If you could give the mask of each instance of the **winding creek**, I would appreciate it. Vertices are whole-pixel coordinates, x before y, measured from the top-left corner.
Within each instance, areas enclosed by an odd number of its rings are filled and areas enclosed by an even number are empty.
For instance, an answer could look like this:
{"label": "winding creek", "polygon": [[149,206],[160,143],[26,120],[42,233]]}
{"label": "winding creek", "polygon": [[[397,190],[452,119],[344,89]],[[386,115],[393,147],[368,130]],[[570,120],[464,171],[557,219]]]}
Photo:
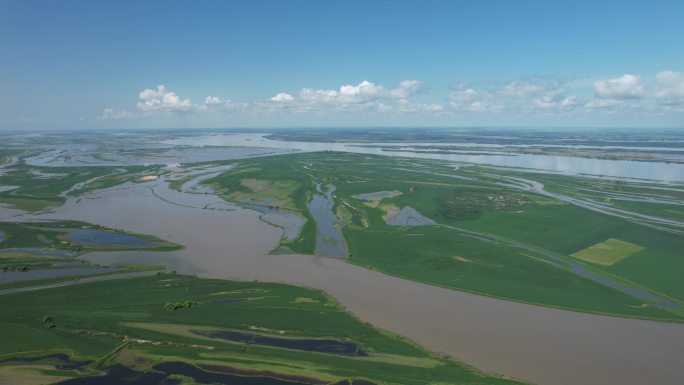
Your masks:
{"label": "winding creek", "polygon": [[318,183],[316,186],[317,193],[313,194],[312,198],[308,205],[308,208],[314,218],[317,227],[315,250],[316,254],[322,256],[340,258],[347,258],[348,254],[348,247],[345,239],[342,233],[339,220],[333,211],[334,202],[332,195],[335,191],[335,187],[331,186],[325,191],[322,190],[322,183]]}

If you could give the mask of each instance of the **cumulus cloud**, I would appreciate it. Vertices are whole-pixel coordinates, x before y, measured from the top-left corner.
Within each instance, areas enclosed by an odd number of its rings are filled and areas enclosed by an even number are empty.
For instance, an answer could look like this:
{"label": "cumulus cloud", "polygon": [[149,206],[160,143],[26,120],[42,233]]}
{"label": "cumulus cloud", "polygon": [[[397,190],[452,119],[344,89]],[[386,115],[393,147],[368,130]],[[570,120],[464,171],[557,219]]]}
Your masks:
{"label": "cumulus cloud", "polygon": [[422,82],[415,80],[402,80],[396,88],[388,88],[379,84],[365,80],[357,84],[345,84],[336,89],[321,89],[303,88],[295,95],[289,93],[281,92],[268,99],[266,103],[271,103],[270,108],[288,108],[296,112],[327,111],[371,111],[386,112],[391,111],[404,112],[427,111],[439,111],[444,107],[435,103],[426,104],[409,101],[411,97],[423,91]]}
{"label": "cumulus cloud", "polygon": [[[478,113],[493,112],[499,112],[503,110],[504,106],[497,103],[495,95],[489,91],[477,91],[472,88],[466,88],[462,89],[458,89],[450,94],[449,97],[450,104],[453,109],[457,111],[474,112]],[[465,87],[463,84],[459,87]]]}
{"label": "cumulus cloud", "polygon": [[205,104],[209,106],[221,105],[231,101],[227,100],[225,101],[220,99],[219,97],[213,96],[207,96],[205,99]]}
{"label": "cumulus cloud", "polygon": [[576,107],[581,105],[583,100],[576,95],[571,95],[567,96],[560,94],[556,95],[545,95],[539,98],[534,99],[533,104],[537,107],[543,109],[550,109],[555,108],[568,109]]}
{"label": "cumulus cloud", "polygon": [[584,102],[584,99],[576,95],[567,95],[560,93],[555,93],[551,94],[547,94],[540,97],[534,99],[533,103],[535,107],[543,109],[553,109],[551,108],[569,109],[581,106]]}
{"label": "cumulus cloud", "polygon": [[661,72],[656,75],[657,89],[655,96],[662,102],[669,105],[676,104],[684,104],[684,73],[666,70]]}
{"label": "cumulus cloud", "polygon": [[273,102],[280,103],[288,103],[294,101],[295,98],[291,95],[287,93],[281,92],[270,98],[269,100]]}
{"label": "cumulus cloud", "polygon": [[456,110],[478,112],[485,112],[496,109],[491,106],[485,99],[490,99],[489,95],[483,96],[472,88],[466,88],[468,89],[459,90],[452,92],[449,97],[451,106]]}
{"label": "cumulus cloud", "polygon": [[618,100],[627,99],[636,99],[645,96],[645,89],[641,81],[637,76],[630,74],[626,74],[620,77],[607,80],[602,80],[594,82],[594,91],[597,98]]}
{"label": "cumulus cloud", "polygon": [[340,87],[339,96],[347,101],[361,101],[376,98],[380,96],[385,92],[385,88],[381,85],[377,85],[371,82],[365,80],[357,85],[344,85]]}
{"label": "cumulus cloud", "polygon": [[190,99],[182,99],[174,92],[168,91],[164,85],[159,85],[156,90],[154,89],[145,89],[139,93],[139,97],[142,101],[137,104],[138,109],[142,111],[166,111],[170,112],[189,111],[195,107],[192,103]]}
{"label": "cumulus cloud", "polygon": [[423,91],[423,86],[421,81],[415,80],[404,80],[400,82],[399,87],[390,90],[390,95],[395,98],[402,99],[406,99],[419,93]]}
{"label": "cumulus cloud", "polygon": [[145,89],[137,94],[141,101],[137,103],[137,112],[131,112],[124,110],[120,111],[116,111],[111,108],[107,108],[95,119],[102,120],[129,119],[140,116],[147,116],[162,113],[177,113],[188,114],[240,110],[248,109],[249,103],[235,102],[228,99],[222,99],[216,96],[207,96],[203,103],[195,104],[189,99],[183,99],[174,92],[167,89],[165,85],[160,85],[153,89]]}
{"label": "cumulus cloud", "polygon": [[576,107],[582,104],[583,99],[576,95],[568,95],[569,89],[562,81],[556,80],[545,80],[538,78],[530,78],[532,79],[519,80],[511,82],[506,85],[500,90],[500,94],[505,97],[509,97],[518,99],[518,106],[521,110],[540,109],[545,109],[545,110],[557,108],[562,109],[568,109]]}
{"label": "cumulus cloud", "polygon": [[424,114],[433,116],[458,113],[479,114],[497,113],[501,116],[518,117],[524,115],[545,117],[575,114],[613,114],[642,112],[679,114],[684,112],[684,73],[666,69],[654,76],[639,76],[631,74],[597,80],[530,77],[505,82],[491,81],[480,83],[451,83],[452,91],[445,97],[446,103],[440,103],[419,94],[426,93],[423,84],[417,80],[403,80],[393,87],[364,80],[358,83],[342,85],[336,88],[302,88],[294,92],[280,91],[260,101],[238,102],[211,95],[204,98],[203,102],[194,103],[188,98],[183,98],[163,85],[140,91],[136,112],[118,111],[108,108],[97,116],[97,120],[116,119],[128,119],[163,114],[227,114],[231,113],[264,114],[296,114],[375,113],[388,115],[395,114]]}
{"label": "cumulus cloud", "polygon": [[[371,82],[365,80],[356,85],[343,85],[337,90],[331,89],[325,90],[320,90],[308,88],[303,88],[299,93],[297,99],[302,102],[328,104],[356,104],[365,103],[380,99],[386,96],[386,89],[381,85],[377,85]],[[293,96],[290,101],[294,100]]]}
{"label": "cumulus cloud", "polygon": [[455,83],[451,86],[456,90],[449,95],[450,104],[454,110],[459,111],[482,113],[506,112],[513,113],[526,113],[533,114],[538,111],[548,112],[553,109],[559,110],[570,110],[581,106],[584,101],[581,97],[569,93],[570,89],[561,81],[556,79],[527,78],[508,82],[502,85],[498,83],[487,83],[477,88],[461,83]]}
{"label": "cumulus cloud", "polygon": [[248,107],[248,103],[236,102],[229,99],[222,99],[216,96],[207,96],[203,104],[195,105],[194,108],[199,111],[224,111],[244,109]]}

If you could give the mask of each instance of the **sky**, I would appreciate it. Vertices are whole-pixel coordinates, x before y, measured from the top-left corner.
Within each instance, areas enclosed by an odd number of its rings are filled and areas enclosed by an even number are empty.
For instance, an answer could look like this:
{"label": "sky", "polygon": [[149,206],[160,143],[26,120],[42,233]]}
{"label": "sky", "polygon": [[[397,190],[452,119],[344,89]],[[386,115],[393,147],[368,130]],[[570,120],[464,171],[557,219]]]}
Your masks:
{"label": "sky", "polygon": [[96,129],[117,128],[227,128],[429,126],[465,127],[480,126],[515,127],[605,127],[684,128],[684,1],[527,1],[523,0],[439,1],[304,1],[69,1],[0,0],[0,130]]}

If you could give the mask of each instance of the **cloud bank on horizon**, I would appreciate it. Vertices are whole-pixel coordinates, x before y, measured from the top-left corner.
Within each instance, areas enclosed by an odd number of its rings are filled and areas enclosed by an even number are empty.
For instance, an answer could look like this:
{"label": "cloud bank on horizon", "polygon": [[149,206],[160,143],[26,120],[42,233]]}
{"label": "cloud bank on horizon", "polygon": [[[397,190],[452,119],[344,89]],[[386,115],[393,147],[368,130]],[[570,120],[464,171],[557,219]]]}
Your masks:
{"label": "cloud bank on horizon", "polygon": [[422,116],[457,116],[461,114],[495,114],[503,116],[541,116],[551,114],[558,116],[631,113],[670,114],[684,114],[684,73],[665,69],[650,78],[627,73],[617,77],[592,81],[548,79],[533,77],[512,81],[502,84],[469,84],[463,81],[450,84],[451,92],[441,96],[442,102],[425,103],[414,100],[414,96],[429,92],[420,80],[401,80],[397,86],[390,87],[364,80],[355,85],[351,84],[342,85],[336,89],[322,89],[302,88],[295,92],[281,91],[257,101],[236,101],[211,95],[206,96],[203,102],[195,103],[190,98],[182,98],[162,84],[155,88],[142,90],[138,95],[137,109],[116,111],[108,106],[97,116],[97,120],[121,120],[149,118],[160,114],[169,115],[177,114],[186,116],[212,114],[234,115],[255,114],[334,114],[338,113],[389,114],[418,114]]}

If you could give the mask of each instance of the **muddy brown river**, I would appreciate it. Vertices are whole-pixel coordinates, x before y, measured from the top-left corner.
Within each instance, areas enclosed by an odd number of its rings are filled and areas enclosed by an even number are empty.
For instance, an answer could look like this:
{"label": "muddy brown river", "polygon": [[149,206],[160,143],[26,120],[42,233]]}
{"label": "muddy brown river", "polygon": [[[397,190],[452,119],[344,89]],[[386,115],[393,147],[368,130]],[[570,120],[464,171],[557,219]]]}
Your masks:
{"label": "muddy brown river", "polygon": [[267,255],[278,244],[282,230],[260,220],[257,212],[236,207],[232,211],[203,209],[221,200],[213,195],[179,193],[170,189],[162,180],[138,185],[103,190],[79,200],[71,198],[67,204],[42,218],[76,219],[130,231],[152,234],[186,246],[184,250],[164,253],[144,252],[92,253],[85,257],[96,262],[117,262],[162,263],[180,272],[206,277],[285,282],[324,290],[364,321],[409,338],[430,350],[446,354],[483,370],[542,384],[574,385],[579,384],[684,384],[684,372],[680,366],[684,355],[684,325],[593,315],[517,303],[435,287],[387,275],[350,264],[340,259],[298,255]]}

